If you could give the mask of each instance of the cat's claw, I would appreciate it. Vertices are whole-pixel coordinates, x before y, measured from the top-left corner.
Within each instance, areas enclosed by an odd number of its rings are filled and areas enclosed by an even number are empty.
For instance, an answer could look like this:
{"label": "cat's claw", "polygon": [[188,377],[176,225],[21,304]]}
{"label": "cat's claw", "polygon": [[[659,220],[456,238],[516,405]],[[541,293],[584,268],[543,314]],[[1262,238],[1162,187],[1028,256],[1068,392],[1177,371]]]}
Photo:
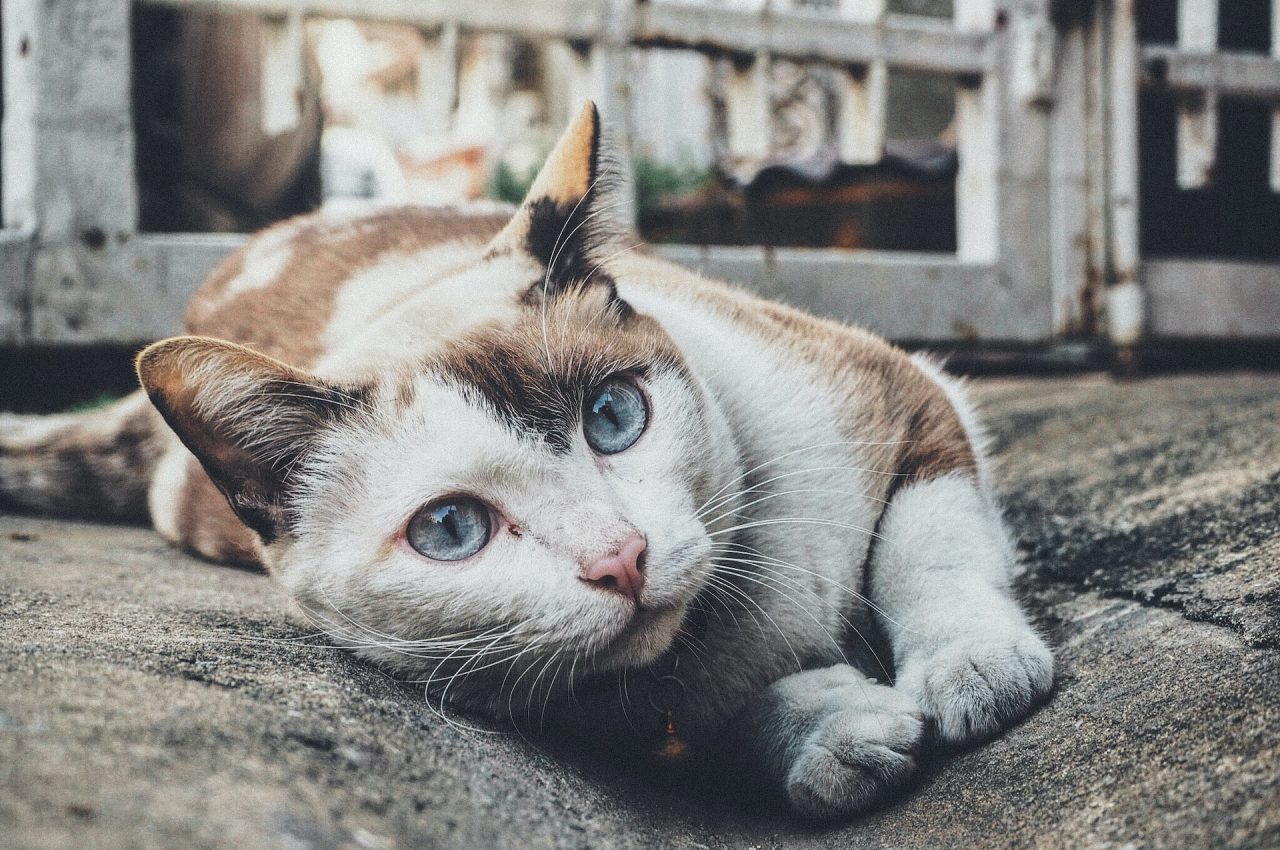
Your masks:
{"label": "cat's claw", "polygon": [[880,801],[886,794],[899,787],[916,772],[916,757],[923,731],[923,718],[918,708],[905,696],[885,686],[860,687],[850,703],[852,707],[834,712],[821,719],[808,735],[786,777],[785,790],[790,805],[800,814],[815,819],[839,818],[865,811]]}
{"label": "cat's claw", "polygon": [[1050,650],[1039,636],[1028,629],[1017,638],[997,640],[987,637],[950,643],[924,657],[910,660],[903,669],[896,685],[913,697],[932,723],[934,736],[941,742],[957,744],[982,740],[993,736],[1027,714],[1052,689],[1053,661]]}

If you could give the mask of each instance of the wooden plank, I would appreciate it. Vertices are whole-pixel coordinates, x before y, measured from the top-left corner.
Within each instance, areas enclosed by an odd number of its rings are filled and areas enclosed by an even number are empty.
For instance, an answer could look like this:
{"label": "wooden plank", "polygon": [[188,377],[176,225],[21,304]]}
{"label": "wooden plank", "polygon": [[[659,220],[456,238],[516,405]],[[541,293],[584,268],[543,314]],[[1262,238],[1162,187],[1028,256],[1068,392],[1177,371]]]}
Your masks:
{"label": "wooden plank", "polygon": [[[1140,340],[1144,325],[1144,298],[1138,275],[1139,248],[1138,207],[1138,52],[1134,0],[1116,0],[1112,8],[1108,62],[1110,66],[1108,171],[1109,275],[1106,304],[1107,328],[1112,343],[1120,350],[1122,359],[1127,359],[1134,345]],[[1122,368],[1129,368],[1131,364],[1123,363]]]}
{"label": "wooden plank", "polygon": [[587,0],[488,0],[463,4],[453,0],[144,0],[153,5],[215,8],[277,16],[296,10],[311,15],[402,22],[430,29],[450,20],[469,31],[518,32],[526,37],[577,40],[621,40],[640,45],[753,55],[760,48],[780,57],[858,64],[883,59],[891,66],[965,75],[982,74],[994,64],[990,39],[982,32],[957,33],[947,22],[921,16],[887,15],[879,24],[837,20],[825,15],[744,10],[694,5],[650,3],[638,4],[622,13],[618,6]]}
{"label": "wooden plank", "polygon": [[821,315],[863,326],[900,341],[1041,341],[1050,338],[1043,299],[1026,299],[1025,294],[1004,284],[993,265],[968,263],[944,255],[816,249],[716,246],[656,245],[659,254],[709,276],[737,283],[757,293]]}
{"label": "wooden plank", "polygon": [[24,341],[26,334],[29,263],[31,254],[32,238],[30,232],[8,229],[0,231],[0,343],[12,344]]}
{"label": "wooden plank", "polygon": [[[1280,100],[1273,104],[1271,125],[1269,182],[1273,192],[1280,192]],[[1271,7],[1271,56],[1280,67],[1280,0],[1272,0]]]}
{"label": "wooden plank", "polygon": [[1142,265],[1143,285],[1149,296],[1149,330],[1153,335],[1170,337],[1238,339],[1251,338],[1280,339],[1280,267],[1272,263],[1232,261],[1168,260],[1147,260]]}
{"label": "wooden plank", "polygon": [[[1183,95],[1177,107],[1176,156],[1177,183],[1181,189],[1200,189],[1209,182],[1216,155],[1217,133],[1217,93],[1211,90]],[[1217,50],[1218,0],[1181,0],[1178,4],[1178,46],[1182,53],[1208,55]]]}
{"label": "wooden plank", "polygon": [[769,80],[769,55],[762,50],[748,63],[740,65],[735,63],[730,67],[724,95],[727,126],[727,144],[731,168],[740,169],[740,180],[748,180],[770,152],[772,113]]}
{"label": "wooden plank", "polygon": [[14,55],[6,55],[7,93],[16,109],[5,113],[5,224],[39,232],[30,263],[29,293],[31,338],[46,342],[86,342],[112,338],[129,327],[138,308],[145,308],[145,295],[133,289],[128,244],[136,229],[137,209],[131,106],[128,5],[111,0],[80,0],[74,3],[50,3],[43,0],[7,0],[3,5],[6,42],[18,41]]}
{"label": "wooden plank", "polygon": [[1151,87],[1164,87],[1176,91],[1215,91],[1221,96],[1257,99],[1280,99],[1280,57],[1224,51],[1208,54],[1193,54],[1165,45],[1142,45],[1141,52],[1144,72],[1143,83]]}
{"label": "wooden plank", "polygon": [[1065,32],[1059,43],[1059,62],[1054,91],[1054,108],[1050,115],[1050,227],[1052,323],[1056,334],[1077,335],[1092,333],[1093,298],[1089,251],[1089,125],[1086,30],[1081,27]]}
{"label": "wooden plank", "polygon": [[[839,159],[848,164],[876,164],[882,158],[885,139],[888,69],[884,60],[878,60],[866,64],[845,66],[837,71],[836,81],[838,102],[836,133]],[[873,23],[882,19],[885,13],[885,0],[844,0],[839,9],[844,20]]]}
{"label": "wooden plank", "polygon": [[[956,182],[957,256],[964,262],[993,263],[999,255],[1000,204],[998,175],[1000,148],[1000,83],[991,74],[963,81],[956,89],[955,126],[957,136],[958,170]],[[954,7],[955,26],[962,31],[986,31],[994,26],[994,12],[990,0],[956,0]]]}

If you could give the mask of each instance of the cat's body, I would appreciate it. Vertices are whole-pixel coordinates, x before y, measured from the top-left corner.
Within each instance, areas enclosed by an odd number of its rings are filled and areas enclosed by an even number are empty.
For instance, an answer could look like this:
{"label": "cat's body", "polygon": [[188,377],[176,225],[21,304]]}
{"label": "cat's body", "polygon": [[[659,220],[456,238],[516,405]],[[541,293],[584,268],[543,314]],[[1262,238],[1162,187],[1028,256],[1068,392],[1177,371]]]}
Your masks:
{"label": "cat's body", "polygon": [[[959,388],[935,368],[863,332],[760,300],[610,240],[596,226],[609,212],[599,195],[599,135],[594,110],[587,110],[561,142],[519,213],[395,209],[342,220],[320,214],[277,225],[225,263],[197,293],[188,314],[188,332],[249,347],[186,337],[159,343],[140,357],[141,380],[174,435],[140,396],[90,420],[0,422],[0,497],[32,507],[79,513],[135,514],[144,483],[153,524],[168,538],[211,559],[264,563],[310,618],[340,641],[406,678],[428,681],[431,699],[529,725],[586,730],[600,739],[676,757],[707,743],[728,741],[803,814],[829,817],[861,810],[909,776],[927,719],[944,741],[986,737],[1027,712],[1051,685],[1051,656],[1008,593],[1013,554],[988,489],[975,420]],[[864,632],[874,618],[893,654],[865,674],[843,662],[851,653],[876,658]],[[95,480],[95,508],[81,505],[72,476]]]}

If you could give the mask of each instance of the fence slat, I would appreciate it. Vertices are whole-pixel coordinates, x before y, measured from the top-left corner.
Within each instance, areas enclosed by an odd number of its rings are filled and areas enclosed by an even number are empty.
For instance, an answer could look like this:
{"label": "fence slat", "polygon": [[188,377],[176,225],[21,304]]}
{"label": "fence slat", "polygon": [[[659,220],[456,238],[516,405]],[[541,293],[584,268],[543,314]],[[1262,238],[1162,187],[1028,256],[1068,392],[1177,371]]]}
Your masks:
{"label": "fence slat", "polygon": [[731,63],[725,92],[727,128],[727,142],[731,159],[753,164],[769,154],[772,121],[771,102],[768,82],[770,58],[767,52],[760,50],[748,64]]}
{"label": "fence slat", "polygon": [[[444,24],[437,35],[427,37],[426,43],[420,52],[416,93],[418,106],[428,133],[444,134],[450,129],[457,88],[458,64],[458,25],[452,21]],[[448,96],[442,97],[440,92],[446,92]]]}
{"label": "fence slat", "polygon": [[[996,82],[988,74],[975,81],[965,81],[956,88],[955,122],[959,163],[956,182],[957,254],[961,260],[973,262],[992,262],[998,257],[999,245],[998,157],[999,147],[999,91]],[[989,31],[994,25],[994,6],[991,0],[954,0],[954,18],[956,29],[963,31]]]}
{"label": "fence slat", "polygon": [[[1273,192],[1280,192],[1280,100],[1273,107],[1272,114],[1270,148],[1270,184]],[[1271,0],[1271,57],[1280,64],[1280,0]]]}
{"label": "fence slat", "polygon": [[[1217,92],[1213,90],[1182,95],[1177,110],[1177,181],[1180,188],[1187,189],[1201,188],[1209,182],[1215,161],[1217,138]],[[1178,47],[1181,52],[1195,54],[1211,54],[1217,49],[1218,0],[1178,0]]]}
{"label": "fence slat", "polygon": [[1109,59],[1111,83],[1109,97],[1109,277],[1106,303],[1107,329],[1112,342],[1125,357],[1141,337],[1144,325],[1144,301],[1139,279],[1138,176],[1138,53],[1134,0],[1116,0],[1112,8]]}
{"label": "fence slat", "polygon": [[305,65],[305,40],[302,14],[293,11],[282,20],[270,19],[264,21],[260,45],[262,69],[260,80],[261,128],[266,135],[275,136],[294,130],[301,122],[301,95],[304,83]]}
{"label": "fence slat", "polygon": [[[870,63],[843,67],[838,74],[838,97],[837,136],[840,160],[850,164],[875,164],[882,156],[885,134],[888,68],[882,59]],[[840,12],[845,19],[873,23],[881,19],[885,10],[884,0],[844,0]]]}

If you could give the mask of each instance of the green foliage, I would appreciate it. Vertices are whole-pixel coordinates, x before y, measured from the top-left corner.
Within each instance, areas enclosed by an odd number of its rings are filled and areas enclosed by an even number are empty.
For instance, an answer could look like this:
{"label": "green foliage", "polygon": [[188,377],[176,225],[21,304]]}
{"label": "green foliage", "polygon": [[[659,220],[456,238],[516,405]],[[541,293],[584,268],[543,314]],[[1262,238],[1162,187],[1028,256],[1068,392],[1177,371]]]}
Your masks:
{"label": "green foliage", "polygon": [[94,397],[77,403],[67,408],[64,412],[69,413],[82,413],[87,412],[107,406],[118,400],[118,396],[108,393],[102,393]]}
{"label": "green foliage", "polygon": [[637,158],[633,164],[633,174],[638,212],[643,215],[656,208],[664,196],[680,194],[696,190],[708,184],[713,178],[708,170],[694,166],[676,166],[645,158]]}
{"label": "green foliage", "polygon": [[[679,166],[667,164],[646,158],[638,158],[633,163],[633,177],[638,211],[642,215],[656,208],[664,196],[679,194],[699,189],[709,183],[713,177],[708,170],[694,166]],[[503,161],[499,161],[493,170],[486,193],[490,199],[516,204],[523,200],[537,173],[537,169],[533,168],[522,174]]]}
{"label": "green foliage", "polygon": [[490,199],[514,204],[518,204],[522,201],[536,176],[537,172],[536,168],[529,169],[525,174],[521,175],[504,161],[499,161],[493,171],[490,178],[487,193]]}

